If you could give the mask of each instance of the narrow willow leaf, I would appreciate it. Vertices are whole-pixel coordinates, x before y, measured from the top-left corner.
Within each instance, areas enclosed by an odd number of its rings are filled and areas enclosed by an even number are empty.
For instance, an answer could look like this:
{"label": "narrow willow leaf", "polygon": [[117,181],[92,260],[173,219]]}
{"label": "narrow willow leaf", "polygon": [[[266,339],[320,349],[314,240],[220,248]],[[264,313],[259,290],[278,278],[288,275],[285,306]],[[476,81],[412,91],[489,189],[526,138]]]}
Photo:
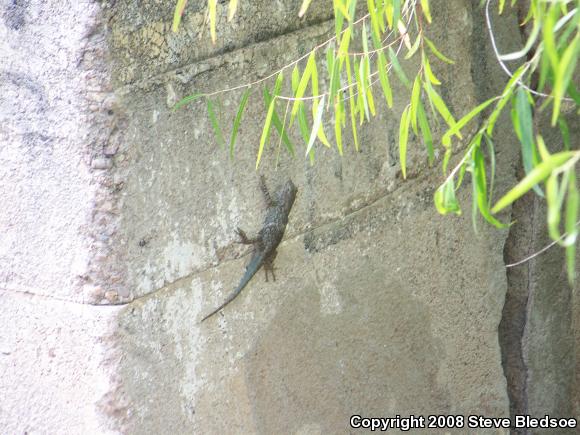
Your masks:
{"label": "narrow willow leaf", "polygon": [[364,71],[364,63],[363,59],[357,66],[357,62],[355,58],[355,75],[357,84],[358,100],[358,108],[360,115],[360,123],[361,126],[364,121],[363,113],[367,120],[371,120],[370,119],[369,109],[364,85],[363,81]]}
{"label": "narrow willow leaf", "polygon": [[535,185],[543,181],[551,174],[553,170],[567,162],[574,154],[573,152],[565,151],[553,155],[549,160],[546,160],[539,164],[522,180],[498,201],[492,209],[492,213],[497,213],[514,202],[530,190]]}
{"label": "narrow willow leaf", "polygon": [[422,134],[423,139],[428,155],[429,164],[432,165],[434,161],[434,151],[432,135],[431,131],[424,108],[420,100],[417,109],[417,114],[419,126]]}
{"label": "narrow willow leaf", "polygon": [[347,0],[348,9],[349,15],[350,17],[354,17],[349,21],[349,27],[351,36],[353,33],[353,28],[354,18],[356,16],[356,8],[357,0]]}
{"label": "narrow willow leaf", "polygon": [[441,83],[434,74],[430,66],[428,59],[423,52],[422,55],[422,61],[425,71],[427,77],[432,84],[437,85],[441,85]]}
{"label": "narrow willow leaf", "polygon": [[271,99],[271,101],[268,110],[262,133],[260,141],[258,153],[256,163],[256,170],[258,169],[265,143],[269,137],[270,133],[272,117],[274,112],[275,107],[276,97]]}
{"label": "narrow willow leaf", "polygon": [[576,184],[576,177],[574,168],[571,168],[568,183],[568,192],[566,204],[566,209],[565,228],[567,235],[563,243],[568,246],[576,243],[578,232],[578,228],[576,223],[578,219],[579,193]]}
{"label": "narrow willow leaf", "polygon": [[411,87],[410,83],[399,62],[395,53],[392,49],[393,48],[389,47],[389,57],[394,70],[397,75],[399,79],[407,88]]}
{"label": "narrow willow leaf", "polygon": [[472,110],[458,121],[456,122],[454,126],[445,133],[442,138],[442,142],[444,146],[449,147],[451,144],[451,137],[461,131],[462,128],[466,125],[478,114],[495,101],[495,98],[492,98],[479,105]]}
{"label": "narrow willow leaf", "polygon": [[342,98],[342,93],[339,92],[337,101],[335,104],[335,123],[334,128],[335,138],[339,155],[343,156],[342,131],[342,126],[344,115],[344,104]]}
{"label": "narrow willow leaf", "polygon": [[210,25],[210,32],[212,43],[215,44],[217,39],[216,34],[216,18],[217,0],[208,0],[208,6]]}
{"label": "narrow willow leaf", "polygon": [[429,4],[429,0],[421,0],[421,4],[423,12],[424,15],[428,22],[429,23],[433,22],[432,21],[432,19]]}
{"label": "narrow willow leaf", "polygon": [[[318,73],[315,61],[312,68],[311,77],[311,85],[312,95],[315,96],[319,95],[318,78]],[[322,124],[318,128],[317,134],[318,138],[323,144],[329,148],[331,147],[330,143],[327,138],[324,132]],[[318,110],[319,99],[314,99],[312,105],[313,118],[315,117]],[[324,102],[324,99],[320,100]]]}
{"label": "narrow willow leaf", "polygon": [[436,191],[434,197],[434,202],[437,209],[440,214],[445,215],[449,213],[461,214],[461,209],[458,201],[455,195],[455,191],[453,179],[451,178],[439,187]]}
{"label": "narrow willow leaf", "polygon": [[298,85],[294,94],[295,99],[291,114],[290,127],[293,123],[294,118],[296,115],[301,102],[302,104],[301,98],[303,97],[311,77],[313,70],[316,66],[315,51],[313,50],[309,56],[305,69]]}
{"label": "narrow willow leaf", "polygon": [[346,56],[345,58],[347,77],[349,96],[348,100],[349,104],[350,117],[352,134],[355,147],[355,149],[357,152],[359,148],[358,139],[356,125],[356,114],[354,98],[354,93],[352,83],[352,76],[350,63],[349,56]]}
{"label": "narrow willow leaf", "polygon": [[322,96],[320,103],[317,108],[313,122],[313,125],[306,151],[305,156],[307,156],[312,148],[319,131],[321,125],[322,117],[324,110],[324,104],[325,96]]}
{"label": "narrow willow leaf", "polygon": [[381,85],[386,101],[388,107],[392,108],[393,104],[393,100],[392,91],[389,80],[387,72],[387,66],[385,57],[383,51],[379,51],[377,58],[377,69],[379,73],[379,77]]}
{"label": "narrow willow leaf", "polygon": [[[533,168],[533,156],[535,147],[533,137],[533,125],[532,113],[529,101],[529,93],[523,88],[519,87],[516,92],[515,101],[515,112],[517,116],[518,138],[520,139],[523,165],[526,174],[530,173]],[[543,193],[538,185],[534,186],[534,190],[538,195],[543,196]]]}
{"label": "narrow willow leaf", "polygon": [[489,203],[487,193],[487,185],[485,164],[483,154],[481,151],[480,147],[475,147],[473,153],[473,158],[474,164],[473,168],[474,174],[474,182],[476,186],[476,199],[479,210],[482,216],[491,224],[498,228],[503,228],[507,226],[491,215],[489,208]]}
{"label": "narrow willow leaf", "polygon": [[392,1],[388,0],[385,5],[385,18],[386,18],[389,29],[393,29],[394,23],[393,21],[394,17],[394,10]]}
{"label": "narrow willow leaf", "polygon": [[444,62],[448,63],[449,64],[454,64],[455,62],[442,54],[437,48],[432,41],[425,36],[423,38],[426,43],[435,56]]}
{"label": "narrow willow leaf", "polygon": [[495,148],[492,139],[487,135],[483,133],[488,149],[491,169],[490,170],[490,183],[488,198],[488,208],[491,209],[491,205],[494,189],[495,177],[496,167]]}
{"label": "narrow willow leaf", "polygon": [[565,150],[570,150],[570,137],[568,125],[566,121],[562,116],[558,120],[559,126],[561,133]]}
{"label": "narrow willow leaf", "polygon": [[174,111],[180,108],[205,96],[205,94],[198,93],[200,94],[195,94],[185,97],[179,101],[173,106],[172,110]]}
{"label": "narrow willow leaf", "polygon": [[342,0],[333,0],[334,6],[337,10],[341,12],[341,16],[345,18],[350,21],[351,17],[348,10]]}
{"label": "narrow willow leaf", "polygon": [[579,194],[576,185],[576,176],[573,168],[570,170],[571,174],[569,184],[566,211],[565,227],[567,234],[566,238],[564,242],[566,245],[567,273],[570,284],[574,283],[575,279],[575,265],[576,241],[578,233],[577,221],[578,217]]}
{"label": "narrow willow leaf", "polygon": [[409,105],[404,110],[401,116],[399,134],[399,153],[401,169],[403,178],[406,178],[406,167],[407,145],[408,137],[410,120],[409,111]]}
{"label": "narrow willow leaf", "polygon": [[505,0],[499,0],[499,14],[502,14],[505,4]]}
{"label": "narrow willow leaf", "polygon": [[[288,135],[284,123],[280,119],[274,107],[272,115],[272,124],[275,128],[290,154],[294,157],[294,146]],[[273,98],[265,87],[263,93],[265,104],[269,108]],[[274,92],[274,96],[279,95],[279,87],[275,87]],[[268,136],[265,141],[268,142]]]}
{"label": "narrow willow leaf", "polygon": [[410,59],[417,51],[420,45],[420,43],[422,39],[421,32],[417,37],[415,42],[414,42],[412,46],[408,52],[405,56],[404,59]]}
{"label": "narrow willow leaf", "polygon": [[238,4],[238,0],[230,0],[228,10],[228,21],[231,21],[233,18],[237,10]]}
{"label": "narrow willow leaf", "polygon": [[393,26],[397,26],[399,22],[401,14],[401,7],[400,0],[392,0],[393,8]]}
{"label": "narrow willow leaf", "polygon": [[[430,100],[435,106],[437,110],[445,121],[451,128],[455,127],[456,122],[445,104],[443,100],[439,95],[432,87],[428,81],[424,82],[424,87]],[[456,134],[460,139],[462,136],[458,130]]]}
{"label": "narrow willow leaf", "polygon": [[554,100],[552,118],[552,126],[555,126],[559,115],[561,103],[569,83],[574,72],[578,57],[580,34],[577,34],[573,41],[565,50],[562,56],[556,75],[553,92]]}
{"label": "narrow willow leaf", "polygon": [[230,147],[230,156],[233,160],[235,143],[237,136],[243,113],[247,104],[250,93],[249,87],[243,94],[235,117],[233,125],[232,132],[230,138],[229,149]]}
{"label": "narrow willow leaf", "polygon": [[175,34],[178,30],[178,29],[187,1],[188,0],[178,0],[175,7],[173,21],[172,26],[172,30]]}
{"label": "narrow willow leaf", "polygon": [[536,141],[541,160],[545,160],[550,158],[551,155],[545,144],[545,143],[541,135],[537,134],[539,135],[536,135]]}
{"label": "narrow willow leaf", "polygon": [[351,38],[351,29],[347,28],[342,35],[342,37],[340,41],[339,50],[339,55],[342,56],[346,56],[348,53],[349,45]]}
{"label": "narrow willow leaf", "polygon": [[420,75],[417,75],[414,82],[411,96],[409,117],[413,131],[416,135],[418,134],[417,119],[417,109],[420,102],[420,96],[421,86]]}
{"label": "narrow willow leaf", "polygon": [[344,20],[344,14],[342,14],[337,6],[338,2],[342,4],[342,0],[333,0],[333,8],[335,20],[335,35],[336,41],[340,41],[340,35],[342,31]]}
{"label": "narrow willow leaf", "polygon": [[223,147],[225,144],[224,138],[215,113],[213,107],[212,101],[208,97],[207,102],[207,108],[212,127],[219,145]]}
{"label": "narrow willow leaf", "polygon": [[560,240],[561,236],[560,231],[561,211],[566,195],[566,191],[568,187],[568,182],[569,172],[565,172],[560,186],[558,182],[558,174],[554,172],[547,178],[545,185],[547,212],[547,222],[549,235],[554,240]]}
{"label": "narrow willow leaf", "polygon": [[375,49],[380,49],[382,45],[381,42],[381,33],[379,21],[379,14],[376,7],[374,0],[367,0],[367,4],[371,19],[371,35],[373,43]]}
{"label": "narrow willow leaf", "polygon": [[526,64],[524,64],[516,70],[512,77],[508,82],[503,92],[501,97],[492,113],[489,117],[487,123],[487,134],[491,136],[496,122],[503,109],[507,103],[510,99],[513,92],[514,87],[516,83],[526,70]]}
{"label": "narrow willow leaf", "polygon": [[311,2],[311,0],[303,0],[298,16],[301,17],[299,18],[303,17],[307,10]]}
{"label": "narrow willow leaf", "polygon": [[310,129],[308,125],[308,121],[306,113],[306,111],[303,105],[301,105],[299,109],[297,117],[298,117],[299,126],[301,134],[303,138],[305,144],[307,144],[309,140],[310,134]]}
{"label": "narrow willow leaf", "polygon": [[556,5],[552,5],[547,13],[545,13],[544,20],[542,27],[543,33],[543,45],[544,51],[550,62],[553,71],[556,72],[558,71],[559,60],[558,51],[556,47],[555,35],[554,28],[558,12]]}

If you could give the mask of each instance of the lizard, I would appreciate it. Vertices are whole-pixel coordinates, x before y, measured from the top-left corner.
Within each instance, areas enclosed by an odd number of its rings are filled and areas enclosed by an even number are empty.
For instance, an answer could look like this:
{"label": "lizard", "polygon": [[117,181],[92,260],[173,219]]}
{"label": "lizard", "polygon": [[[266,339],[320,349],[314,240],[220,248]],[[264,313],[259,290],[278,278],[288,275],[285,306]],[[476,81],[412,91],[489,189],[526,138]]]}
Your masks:
{"label": "lizard", "polygon": [[240,239],[239,243],[253,245],[254,249],[251,259],[239,284],[223,303],[217,308],[203,318],[201,322],[205,321],[221,310],[236,298],[263,265],[268,282],[268,273],[270,271],[275,282],[273,262],[277,254],[277,248],[283,238],[289,215],[296,197],[297,189],[293,182],[289,179],[278,189],[272,198],[265,182],[263,174],[260,178],[260,186],[267,208],[263,225],[255,238],[248,238],[245,232],[238,227],[235,231]]}

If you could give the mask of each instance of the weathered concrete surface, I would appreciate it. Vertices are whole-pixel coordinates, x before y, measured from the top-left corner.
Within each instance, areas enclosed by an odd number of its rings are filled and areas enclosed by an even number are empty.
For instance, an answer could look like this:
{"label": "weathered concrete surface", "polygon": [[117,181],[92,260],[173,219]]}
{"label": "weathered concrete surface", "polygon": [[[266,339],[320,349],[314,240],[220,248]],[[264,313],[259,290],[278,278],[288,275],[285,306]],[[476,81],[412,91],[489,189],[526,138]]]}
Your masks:
{"label": "weathered concrete surface", "polygon": [[[275,171],[276,143],[265,156],[261,169],[273,185],[290,175],[301,189],[277,261],[279,281],[265,285],[260,276],[221,314],[201,326],[197,322],[229,294],[243,273],[242,248],[236,245],[234,229],[239,225],[251,233],[261,222],[262,204],[253,167],[264,111],[261,100],[250,102],[243,127],[234,162],[228,161],[227,151],[217,147],[202,101],[174,113],[168,109],[179,97],[202,89],[210,91],[232,86],[269,72],[309,51],[303,40],[317,41],[324,37],[324,26],[315,26],[160,74],[156,68],[140,72],[145,79],[126,85],[123,78],[133,62],[120,59],[118,98],[126,119],[125,146],[114,159],[117,176],[123,180],[120,231],[112,236],[126,249],[127,285],[119,298],[130,302],[121,315],[117,341],[124,358],[119,370],[123,398],[130,400],[131,415],[119,422],[121,432],[136,433],[169,430],[190,433],[345,433],[351,413],[370,415],[453,413],[509,416],[509,406],[497,334],[506,286],[502,251],[506,234],[483,226],[479,237],[474,236],[469,218],[451,219],[438,217],[432,205],[433,186],[441,179],[434,174],[406,182],[401,181],[395,149],[401,104],[392,113],[381,109],[379,118],[360,131],[362,150],[356,154],[350,145],[343,160],[334,151],[318,150],[316,167],[281,154],[279,168]],[[452,68],[436,64],[437,75],[451,83],[456,76],[470,78],[444,90],[455,112],[461,113],[506,82],[494,67],[487,70],[485,48],[471,57],[470,48],[486,43],[472,19],[476,12],[470,2],[457,2],[452,13],[459,24],[434,37],[444,51],[452,50],[462,61]],[[499,189],[513,180],[517,144],[501,126],[499,147],[504,156]],[[412,179],[427,167],[421,144],[413,138],[409,169]],[[219,97],[225,120],[234,118],[240,93]],[[475,81],[482,77],[499,79],[485,86]],[[452,20],[441,11],[439,20]]]}
{"label": "weathered concrete surface", "polygon": [[[43,183],[55,182],[47,195],[37,198],[34,189],[17,190],[33,177],[17,156],[30,158],[41,139],[19,140],[11,129],[1,139],[10,144],[2,154],[6,197],[23,206],[18,213],[2,209],[1,222],[16,230],[2,257],[4,322],[13,323],[1,337],[7,351],[1,367],[6,376],[0,388],[13,394],[9,406],[0,406],[0,424],[16,431],[49,432],[195,433],[347,433],[350,414],[381,416],[445,413],[509,416],[510,408],[497,331],[507,286],[502,247],[508,234],[482,225],[475,236],[469,217],[440,218],[432,205],[433,189],[441,179],[439,168],[428,170],[422,144],[411,136],[407,182],[401,179],[396,148],[399,116],[409,97],[394,79],[398,101],[392,113],[380,106],[377,118],[360,131],[361,152],[348,145],[345,158],[320,147],[313,168],[302,157],[302,145],[293,161],[273,140],[260,168],[272,185],[290,175],[300,190],[277,260],[277,282],[266,284],[260,274],[224,312],[200,325],[199,320],[226,297],[240,279],[247,256],[245,249],[235,243],[235,227],[255,232],[262,220],[262,204],[253,167],[264,114],[260,87],[249,103],[233,160],[217,146],[201,100],[175,113],[171,108],[180,97],[200,91],[212,91],[254,80],[308,52],[332,30],[332,23],[319,23],[329,15],[321,1],[306,20],[286,19],[298,10],[300,1],[284,2],[244,2],[231,29],[223,22],[224,6],[220,5],[220,33],[217,47],[197,37],[202,14],[199,2],[191,2],[181,33],[170,35],[171,9],[170,2],[101,2],[78,6],[46,1],[46,10],[59,11],[61,20],[31,38],[26,53],[33,52],[34,37],[50,42],[72,31],[71,53],[57,51],[65,67],[43,70],[67,97],[49,118],[40,111],[29,123],[44,122],[47,130],[62,119],[71,121],[50,155],[42,155],[41,166],[48,168]],[[442,50],[461,60],[454,66],[432,63],[436,73],[447,85],[440,90],[457,115],[501,89],[506,79],[491,57],[477,0],[433,4],[440,33],[430,35]],[[501,192],[515,180],[518,146],[504,121],[498,127],[496,145],[501,156],[496,191]],[[519,36],[513,15],[495,20],[503,52],[518,49]],[[215,98],[227,136],[241,94],[237,92]],[[7,104],[1,108],[24,132],[27,111]],[[26,395],[37,385],[45,386],[28,412]],[[16,21],[30,23],[28,16],[39,7],[32,1]],[[23,388],[5,379],[30,372]],[[28,67],[12,44],[17,72]],[[19,85],[13,93],[19,105],[26,101]],[[67,405],[70,397],[84,406],[82,413]],[[468,208],[469,189],[464,185],[459,196]],[[70,16],[87,18],[70,31]],[[14,17],[12,3],[5,3],[3,16]],[[37,229],[38,216],[47,217],[48,228]],[[532,358],[545,335],[529,346]],[[31,286],[48,298],[31,298]],[[59,399],[53,409],[44,406],[54,395]],[[49,357],[33,360],[33,349]],[[55,336],[63,347],[50,350]],[[19,417],[35,415],[26,426]],[[59,305],[50,297],[74,301]],[[4,30],[13,40],[18,29]]]}

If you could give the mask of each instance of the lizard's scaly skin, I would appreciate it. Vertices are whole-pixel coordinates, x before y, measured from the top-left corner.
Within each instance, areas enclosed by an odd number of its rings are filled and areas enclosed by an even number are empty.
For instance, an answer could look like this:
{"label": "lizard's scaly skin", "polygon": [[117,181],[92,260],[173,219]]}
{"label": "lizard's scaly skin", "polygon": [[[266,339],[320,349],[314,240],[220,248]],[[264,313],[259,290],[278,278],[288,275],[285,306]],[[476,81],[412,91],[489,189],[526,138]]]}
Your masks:
{"label": "lizard's scaly skin", "polygon": [[[263,226],[256,238],[251,241],[254,246],[254,253],[239,284],[226,300],[223,304],[202,319],[202,322],[211,317],[222,309],[238,296],[243,289],[260,268],[265,264],[271,267],[276,254],[276,250],[283,237],[288,220],[288,216],[295,200],[297,188],[289,178],[284,185],[280,187],[273,198],[269,194],[262,177],[262,190],[268,206]],[[238,231],[243,241],[247,241],[244,231]]]}

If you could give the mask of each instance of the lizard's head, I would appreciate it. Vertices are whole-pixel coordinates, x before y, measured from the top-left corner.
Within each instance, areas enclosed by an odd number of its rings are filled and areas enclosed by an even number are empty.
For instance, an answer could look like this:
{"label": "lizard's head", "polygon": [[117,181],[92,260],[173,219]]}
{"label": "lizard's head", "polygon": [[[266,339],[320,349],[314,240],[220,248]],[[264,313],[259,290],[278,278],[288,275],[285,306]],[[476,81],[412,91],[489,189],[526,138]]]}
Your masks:
{"label": "lizard's head", "polygon": [[279,201],[284,204],[285,213],[289,213],[294,203],[298,188],[294,184],[291,179],[288,179],[284,185],[283,185],[279,191]]}

